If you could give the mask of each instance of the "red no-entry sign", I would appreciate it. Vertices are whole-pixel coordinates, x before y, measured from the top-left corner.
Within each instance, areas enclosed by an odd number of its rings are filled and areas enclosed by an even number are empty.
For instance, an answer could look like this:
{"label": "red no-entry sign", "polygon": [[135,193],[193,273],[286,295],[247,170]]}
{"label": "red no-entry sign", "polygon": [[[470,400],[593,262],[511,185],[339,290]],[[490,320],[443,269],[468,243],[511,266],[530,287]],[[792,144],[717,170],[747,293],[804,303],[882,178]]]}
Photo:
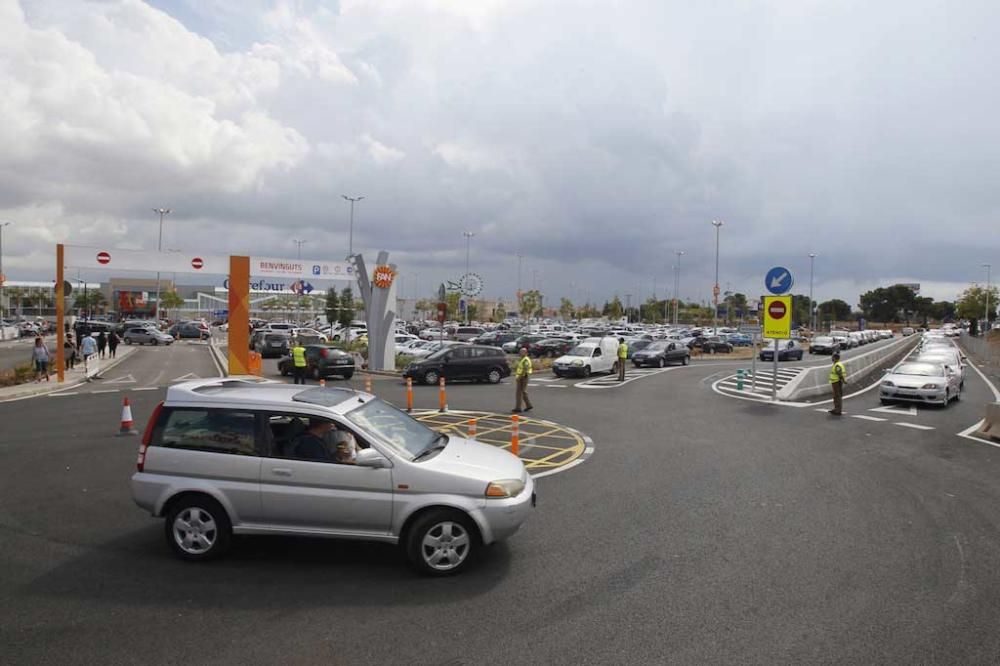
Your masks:
{"label": "red no-entry sign", "polygon": [[784,318],[786,311],[786,305],[781,301],[772,301],[768,307],[768,313],[771,318],[778,319]]}
{"label": "red no-entry sign", "polygon": [[194,269],[201,269],[204,264],[202,258],[198,257],[192,258],[191,264]]}
{"label": "red no-entry sign", "polygon": [[103,265],[109,263],[111,259],[111,255],[106,251],[102,251],[97,254],[96,258],[98,262]]}

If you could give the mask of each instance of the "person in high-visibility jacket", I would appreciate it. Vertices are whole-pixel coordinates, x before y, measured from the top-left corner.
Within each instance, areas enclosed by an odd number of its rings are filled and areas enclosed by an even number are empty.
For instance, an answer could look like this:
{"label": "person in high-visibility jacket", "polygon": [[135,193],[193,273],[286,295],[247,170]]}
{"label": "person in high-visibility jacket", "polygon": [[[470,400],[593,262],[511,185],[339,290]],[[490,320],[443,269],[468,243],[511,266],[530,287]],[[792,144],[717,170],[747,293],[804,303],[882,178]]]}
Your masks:
{"label": "person in high-visibility jacket", "polygon": [[617,365],[618,369],[618,379],[621,383],[625,381],[625,368],[628,355],[628,346],[625,342],[624,337],[619,337],[619,344],[617,350],[617,357],[618,361]]}
{"label": "person in high-visibility jacket", "polygon": [[840,354],[836,352],[831,356],[833,362],[829,374],[829,382],[832,388],[834,408],[828,411],[833,415],[842,415],[843,392],[843,388],[846,383],[846,371],[844,366],[840,359]]}
{"label": "person in high-visibility jacket", "polygon": [[305,379],[307,367],[305,347],[301,343],[298,337],[293,340],[291,354],[293,362],[294,380],[294,384],[305,384]]}
{"label": "person in high-visibility jacket", "polygon": [[532,362],[528,355],[527,348],[521,348],[520,353],[520,357],[515,366],[516,404],[512,412],[517,413],[522,412],[522,400],[525,407],[523,411],[528,411],[533,409],[527,390],[529,379],[533,371]]}

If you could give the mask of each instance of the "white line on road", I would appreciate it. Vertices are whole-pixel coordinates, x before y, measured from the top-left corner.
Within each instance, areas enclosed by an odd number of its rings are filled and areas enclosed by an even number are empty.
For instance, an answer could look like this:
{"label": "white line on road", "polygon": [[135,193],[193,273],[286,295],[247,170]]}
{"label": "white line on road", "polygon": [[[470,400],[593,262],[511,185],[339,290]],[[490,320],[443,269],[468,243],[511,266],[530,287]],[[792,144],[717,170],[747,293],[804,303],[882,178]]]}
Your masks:
{"label": "white line on road", "polygon": [[154,391],[159,389],[159,387],[143,387],[132,389],[134,391]]}
{"label": "white line on road", "polygon": [[90,392],[90,393],[95,394],[116,393],[120,391],[120,389],[106,389],[102,390],[95,390]]}
{"label": "white line on road", "polygon": [[921,430],[934,430],[935,428],[927,426],[905,422],[896,422],[893,424],[900,426]]}
{"label": "white line on road", "polygon": [[864,415],[851,415],[853,418],[865,420],[879,422],[883,422],[888,420],[884,418],[875,417]]}
{"label": "white line on road", "polygon": [[53,393],[47,394],[51,397],[71,396],[75,395],[79,395],[79,392],[71,391],[69,392],[65,392]]}

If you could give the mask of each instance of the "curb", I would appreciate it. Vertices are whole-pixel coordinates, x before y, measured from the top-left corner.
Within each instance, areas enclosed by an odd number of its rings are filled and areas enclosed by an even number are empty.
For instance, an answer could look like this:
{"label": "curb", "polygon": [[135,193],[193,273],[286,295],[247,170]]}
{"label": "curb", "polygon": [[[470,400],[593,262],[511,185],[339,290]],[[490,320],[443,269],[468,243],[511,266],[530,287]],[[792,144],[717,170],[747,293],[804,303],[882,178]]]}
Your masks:
{"label": "curb", "polygon": [[[67,381],[61,384],[49,382],[44,386],[38,385],[32,385],[30,389],[26,389],[19,392],[15,392],[10,395],[0,395],[0,402],[14,401],[48,394],[70,389],[87,383],[87,379],[83,377],[73,381]],[[100,372],[103,373],[115,367],[131,355],[138,348],[131,346],[122,345],[118,347],[120,351],[113,360],[101,368]],[[26,383],[19,386],[28,386]]]}

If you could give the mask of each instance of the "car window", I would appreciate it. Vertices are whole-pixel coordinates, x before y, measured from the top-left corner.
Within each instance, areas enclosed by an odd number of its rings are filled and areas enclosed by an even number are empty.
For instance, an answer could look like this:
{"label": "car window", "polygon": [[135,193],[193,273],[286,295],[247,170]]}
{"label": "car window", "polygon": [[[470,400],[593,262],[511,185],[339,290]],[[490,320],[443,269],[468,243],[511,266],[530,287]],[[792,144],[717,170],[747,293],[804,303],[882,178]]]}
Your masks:
{"label": "car window", "polygon": [[[270,457],[331,463],[350,464],[354,461],[357,451],[368,446],[364,439],[345,425],[329,419],[323,419],[295,413],[268,413],[266,434],[269,443]],[[317,422],[331,425],[333,428],[311,428]]]}
{"label": "car window", "polygon": [[451,349],[451,358],[454,360],[464,360],[469,358],[472,356],[470,348],[464,347],[456,347]]}
{"label": "car window", "polygon": [[203,451],[241,455],[256,455],[254,417],[253,412],[224,409],[189,409],[174,408],[167,411],[161,421],[154,439],[154,444],[162,447]]}
{"label": "car window", "polygon": [[410,460],[424,450],[439,438],[438,433],[398,409],[379,399],[375,398],[344,415],[350,422],[380,438]]}

